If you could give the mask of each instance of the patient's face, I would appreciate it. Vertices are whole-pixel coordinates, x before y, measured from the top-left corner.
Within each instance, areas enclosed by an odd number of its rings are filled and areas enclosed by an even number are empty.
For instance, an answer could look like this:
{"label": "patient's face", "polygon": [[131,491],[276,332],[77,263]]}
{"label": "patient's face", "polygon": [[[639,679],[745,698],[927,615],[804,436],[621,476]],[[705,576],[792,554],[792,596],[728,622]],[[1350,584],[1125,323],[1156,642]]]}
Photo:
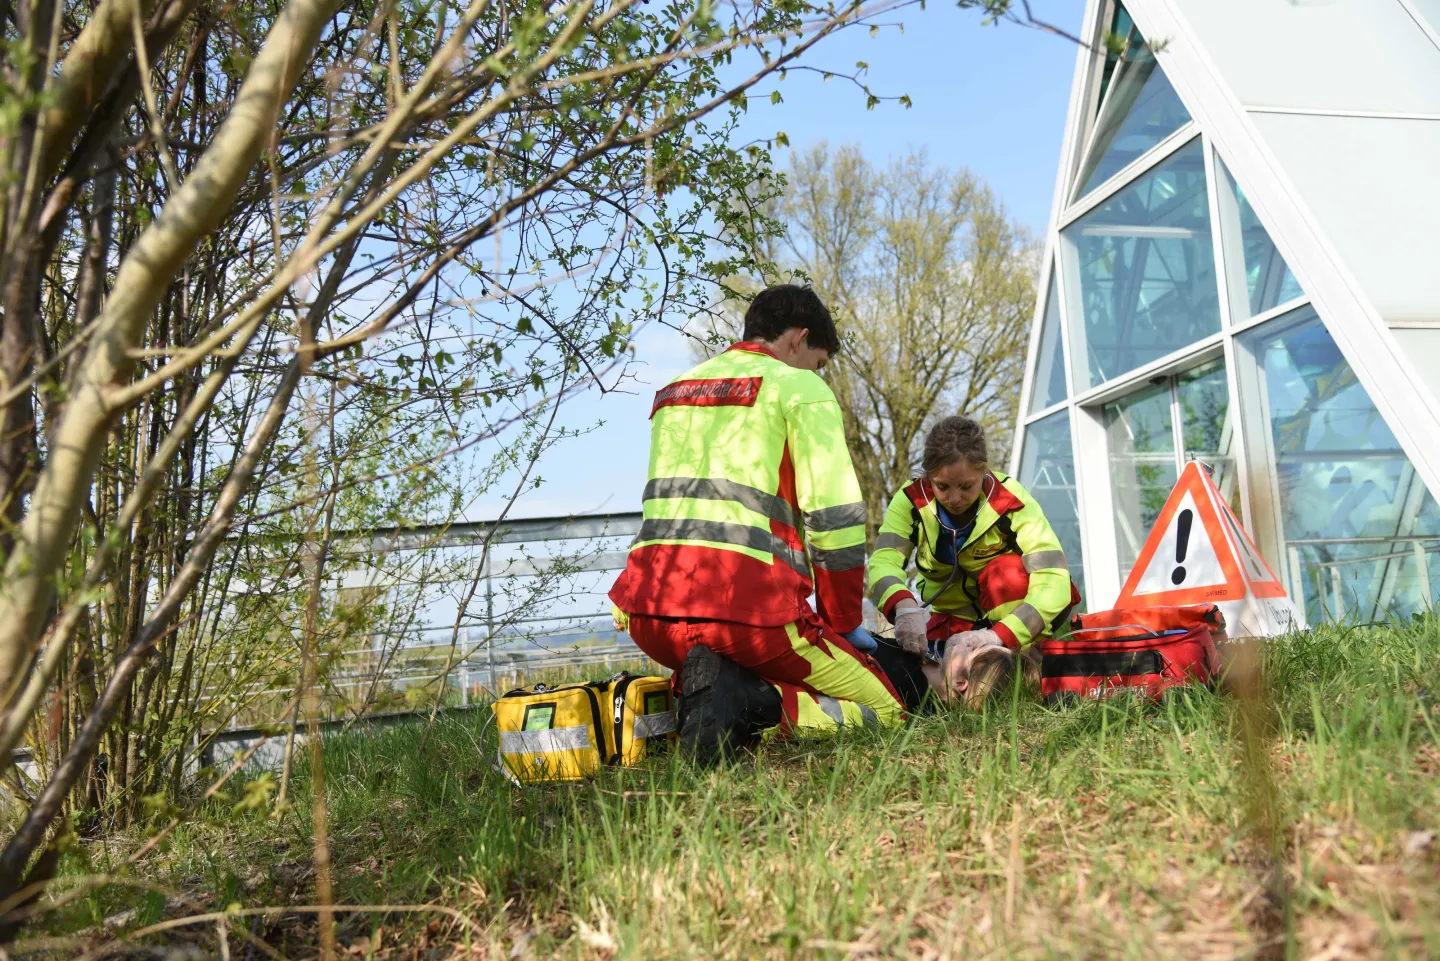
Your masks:
{"label": "patient's face", "polygon": [[927,663],[921,666],[930,687],[945,704],[954,706],[967,702],[970,691],[970,670],[980,652],[989,650],[993,656],[993,648],[967,648],[953,644],[948,646],[943,662],[937,665]]}
{"label": "patient's face", "polygon": [[930,472],[928,476],[937,499],[952,516],[963,513],[976,503],[983,492],[983,481],[987,471],[985,466],[976,466],[963,459]]}

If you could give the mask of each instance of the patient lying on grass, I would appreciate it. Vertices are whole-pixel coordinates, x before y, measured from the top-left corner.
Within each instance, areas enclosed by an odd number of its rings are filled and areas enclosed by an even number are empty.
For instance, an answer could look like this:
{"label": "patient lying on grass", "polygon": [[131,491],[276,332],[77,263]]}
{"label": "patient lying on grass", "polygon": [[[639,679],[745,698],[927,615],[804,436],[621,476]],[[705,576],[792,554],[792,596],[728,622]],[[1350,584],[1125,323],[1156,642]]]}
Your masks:
{"label": "patient lying on grass", "polygon": [[1022,681],[1028,686],[1038,687],[1040,670],[1038,646],[1019,653],[1003,645],[990,630],[961,632],[938,644],[938,660],[923,659],[899,648],[887,639],[880,638],[875,654],[911,713],[922,710],[928,693],[942,704],[979,711],[994,696],[1011,691],[1017,657],[1021,665]]}

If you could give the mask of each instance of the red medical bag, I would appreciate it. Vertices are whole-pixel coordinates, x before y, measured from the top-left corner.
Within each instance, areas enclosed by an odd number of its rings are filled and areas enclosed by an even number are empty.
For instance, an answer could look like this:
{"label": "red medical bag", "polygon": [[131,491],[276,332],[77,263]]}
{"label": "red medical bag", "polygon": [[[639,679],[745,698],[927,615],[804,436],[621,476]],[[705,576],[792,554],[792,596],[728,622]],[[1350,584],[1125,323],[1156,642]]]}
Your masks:
{"label": "red medical bag", "polygon": [[1175,686],[1214,683],[1220,671],[1216,643],[1224,640],[1224,617],[1214,604],[1113,610],[1074,615],[1070,621],[1071,633],[1063,638],[1042,640],[1042,696],[1051,704],[1082,698],[1097,699],[1121,689],[1138,689],[1152,698]]}

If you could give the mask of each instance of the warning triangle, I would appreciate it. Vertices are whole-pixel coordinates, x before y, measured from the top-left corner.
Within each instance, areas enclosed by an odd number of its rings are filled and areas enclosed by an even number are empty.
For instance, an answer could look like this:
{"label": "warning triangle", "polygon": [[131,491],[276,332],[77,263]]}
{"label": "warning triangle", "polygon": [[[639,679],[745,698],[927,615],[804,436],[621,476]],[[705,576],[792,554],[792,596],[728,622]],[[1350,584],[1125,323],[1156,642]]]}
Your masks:
{"label": "warning triangle", "polygon": [[1116,602],[1116,608],[1215,603],[1224,611],[1232,636],[1272,636],[1303,626],[1302,618],[1290,602],[1280,581],[1268,566],[1201,464],[1192,460],[1185,467],[1159,515]]}

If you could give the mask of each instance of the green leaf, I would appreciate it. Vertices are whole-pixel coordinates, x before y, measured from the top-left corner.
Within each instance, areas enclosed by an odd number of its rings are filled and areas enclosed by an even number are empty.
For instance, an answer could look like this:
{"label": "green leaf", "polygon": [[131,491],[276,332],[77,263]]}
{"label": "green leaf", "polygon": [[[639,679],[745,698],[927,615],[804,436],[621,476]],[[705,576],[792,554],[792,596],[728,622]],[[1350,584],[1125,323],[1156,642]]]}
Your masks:
{"label": "green leaf", "polygon": [[238,813],[243,810],[259,810],[267,805],[270,797],[278,788],[271,773],[266,771],[256,779],[245,784],[242,799],[234,805],[233,812]]}
{"label": "green leaf", "polygon": [[771,94],[770,100],[772,104],[780,104],[782,101],[782,97],[779,91],[775,89]]}
{"label": "green leaf", "polygon": [[171,816],[179,811],[171,802],[164,792],[160,792],[144,796],[141,799],[142,808],[149,814],[155,817]]}

